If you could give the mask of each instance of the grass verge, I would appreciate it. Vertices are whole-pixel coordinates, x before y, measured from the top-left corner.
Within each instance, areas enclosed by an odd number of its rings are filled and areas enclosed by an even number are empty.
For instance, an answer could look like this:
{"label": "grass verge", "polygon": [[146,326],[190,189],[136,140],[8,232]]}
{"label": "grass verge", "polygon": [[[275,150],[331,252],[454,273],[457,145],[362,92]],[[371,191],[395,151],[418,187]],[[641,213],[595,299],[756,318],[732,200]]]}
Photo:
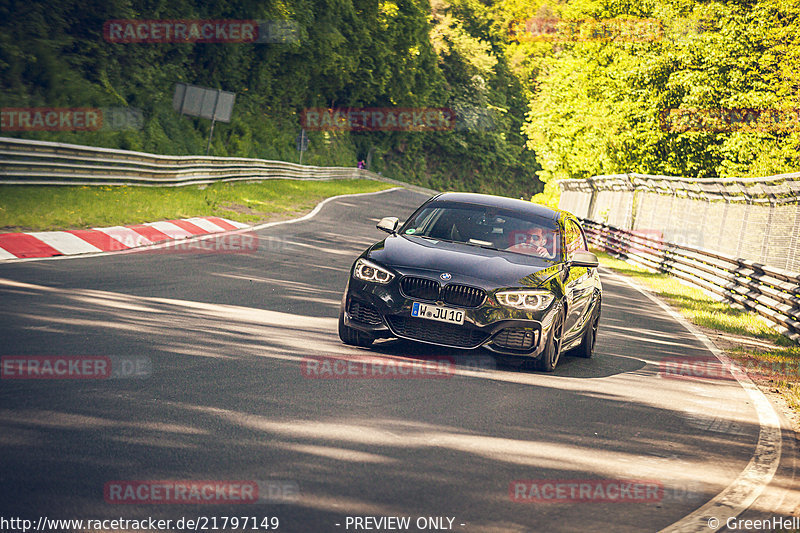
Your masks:
{"label": "grass verge", "polygon": [[779,394],[793,411],[795,423],[800,417],[800,346],[770,328],[754,313],[737,309],[714,299],[701,290],[683,283],[668,274],[655,273],[613,257],[595,249],[602,265],[638,281],[640,285],[661,297],[701,330],[722,350],[745,369],[753,381],[766,391]]}
{"label": "grass verge", "polygon": [[218,216],[250,224],[294,217],[308,211],[325,198],[336,195],[377,191],[392,188],[391,184],[369,180],[302,181],[294,180],[267,180],[252,183],[235,182],[217,183],[205,186],[165,187],[51,186],[12,186],[0,185],[0,232],[63,230],[132,224],[198,216]]}

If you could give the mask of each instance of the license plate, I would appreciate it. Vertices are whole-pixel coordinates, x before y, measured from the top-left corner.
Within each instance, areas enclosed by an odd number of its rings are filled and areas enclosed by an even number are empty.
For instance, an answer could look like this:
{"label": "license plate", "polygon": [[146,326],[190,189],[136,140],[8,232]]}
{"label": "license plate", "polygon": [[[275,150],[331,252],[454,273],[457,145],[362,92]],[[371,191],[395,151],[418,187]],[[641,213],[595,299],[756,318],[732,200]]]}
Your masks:
{"label": "license plate", "polygon": [[456,309],[414,302],[412,306],[411,316],[421,318],[455,324],[463,325],[464,321],[464,311],[460,309]]}

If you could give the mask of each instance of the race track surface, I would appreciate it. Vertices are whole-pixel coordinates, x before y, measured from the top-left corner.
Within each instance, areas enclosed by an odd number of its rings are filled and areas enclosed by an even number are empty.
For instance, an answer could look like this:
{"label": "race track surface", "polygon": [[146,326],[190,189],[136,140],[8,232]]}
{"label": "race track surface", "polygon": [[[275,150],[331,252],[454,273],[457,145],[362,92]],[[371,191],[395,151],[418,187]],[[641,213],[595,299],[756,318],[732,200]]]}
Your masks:
{"label": "race track surface", "polygon": [[[335,199],[308,220],[256,230],[257,249],[225,253],[153,251],[0,265],[0,356],[96,356],[142,364],[138,377],[80,380],[0,380],[0,516],[55,519],[244,517],[279,517],[279,531],[355,532],[354,517],[410,517],[413,532],[420,517],[445,517],[442,522],[424,522],[458,531],[657,531],[682,519],[729,487],[753,459],[762,429],[752,396],[728,375],[682,380],[668,373],[674,362],[714,357],[700,340],[664,310],[620,278],[601,270],[605,298],[595,359],[564,358],[553,375],[498,365],[488,351],[466,352],[397,341],[380,342],[370,351],[342,345],[336,331],[339,304],[353,258],[383,235],[374,225],[381,216],[406,217],[426,197],[404,189]],[[175,504],[110,503],[104,491],[111,482],[138,480],[257,480],[284,500],[249,503]],[[371,356],[391,365],[421,363],[432,357],[451,357],[456,369],[440,379],[316,379],[305,374],[309,358]],[[538,488],[588,482],[605,488],[628,479],[660,486],[657,497],[630,496],[623,501],[566,497],[557,502],[513,501],[513,481],[534,480]],[[784,428],[778,470],[744,516],[755,518],[796,511],[798,485],[794,434]]]}

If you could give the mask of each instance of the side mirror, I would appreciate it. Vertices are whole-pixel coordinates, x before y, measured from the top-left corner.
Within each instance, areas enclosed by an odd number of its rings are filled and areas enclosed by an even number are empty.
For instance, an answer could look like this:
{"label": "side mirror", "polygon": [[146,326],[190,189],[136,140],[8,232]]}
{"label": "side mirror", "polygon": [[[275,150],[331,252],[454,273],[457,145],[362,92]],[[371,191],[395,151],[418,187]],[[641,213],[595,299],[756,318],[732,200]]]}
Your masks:
{"label": "side mirror", "polygon": [[599,266],[599,262],[597,256],[591,252],[585,251],[576,251],[573,255],[570,262],[572,266],[593,268]]}
{"label": "side mirror", "polygon": [[395,234],[400,220],[396,217],[384,217],[377,223],[376,227],[381,230],[391,234]]}

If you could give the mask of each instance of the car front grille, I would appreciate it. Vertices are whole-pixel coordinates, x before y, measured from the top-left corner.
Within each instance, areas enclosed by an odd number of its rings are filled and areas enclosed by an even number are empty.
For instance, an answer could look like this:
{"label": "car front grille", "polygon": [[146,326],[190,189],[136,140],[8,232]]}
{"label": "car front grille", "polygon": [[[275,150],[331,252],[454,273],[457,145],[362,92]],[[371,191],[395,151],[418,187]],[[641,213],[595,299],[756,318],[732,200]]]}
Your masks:
{"label": "car front grille", "polygon": [[403,294],[408,297],[432,301],[443,301],[449,304],[462,307],[478,307],[483,303],[486,297],[486,292],[481,289],[465,285],[455,284],[449,284],[442,288],[437,281],[425,278],[413,277],[404,277],[401,282],[401,289]]}
{"label": "car front grille", "polygon": [[517,328],[508,328],[503,330],[494,337],[492,343],[500,347],[517,350],[529,350],[535,346],[538,332],[536,330]]}
{"label": "car front grille", "polygon": [[438,282],[429,279],[416,277],[404,277],[401,282],[401,287],[402,291],[407,297],[416,298],[434,301],[439,299],[440,286]]}
{"label": "car front grille", "polygon": [[351,301],[348,310],[350,317],[355,320],[364,323],[374,325],[378,325],[382,323],[380,315],[376,309],[373,306],[355,301]]}
{"label": "car front grille", "polygon": [[388,322],[394,333],[403,337],[443,345],[464,348],[476,348],[485,341],[487,335],[479,330],[463,326],[401,316],[387,316]]}
{"label": "car front grille", "polygon": [[464,285],[452,284],[445,286],[441,291],[442,300],[453,305],[465,307],[478,307],[484,302],[486,295],[484,290]]}

